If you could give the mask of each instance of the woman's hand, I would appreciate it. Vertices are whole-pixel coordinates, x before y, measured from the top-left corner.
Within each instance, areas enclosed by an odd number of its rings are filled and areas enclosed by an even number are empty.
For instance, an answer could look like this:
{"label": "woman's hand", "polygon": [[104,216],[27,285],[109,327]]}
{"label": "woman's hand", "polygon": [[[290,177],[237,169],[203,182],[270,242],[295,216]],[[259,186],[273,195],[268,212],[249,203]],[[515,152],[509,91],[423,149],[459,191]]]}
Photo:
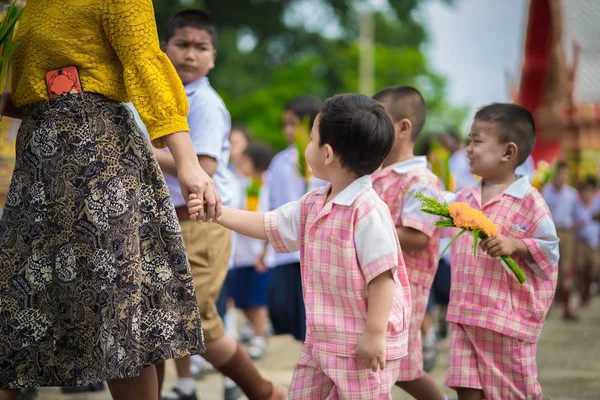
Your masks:
{"label": "woman's hand", "polygon": [[[195,211],[199,213],[197,221],[204,220],[210,222],[219,219],[221,215],[221,199],[216,189],[214,182],[210,176],[200,167],[199,163],[182,168],[178,168],[178,177],[184,198],[188,198],[191,193],[195,194],[197,199],[202,207]],[[187,209],[190,214],[192,214],[191,210]]]}
{"label": "woman's hand", "polygon": [[201,204],[197,220],[211,222],[220,218],[221,214],[221,199],[217,191],[213,180],[201,167],[194,149],[188,132],[177,132],[164,137],[165,142],[168,146],[176,165],[177,176],[181,187],[184,199],[188,199],[190,194],[195,194],[198,200]]}

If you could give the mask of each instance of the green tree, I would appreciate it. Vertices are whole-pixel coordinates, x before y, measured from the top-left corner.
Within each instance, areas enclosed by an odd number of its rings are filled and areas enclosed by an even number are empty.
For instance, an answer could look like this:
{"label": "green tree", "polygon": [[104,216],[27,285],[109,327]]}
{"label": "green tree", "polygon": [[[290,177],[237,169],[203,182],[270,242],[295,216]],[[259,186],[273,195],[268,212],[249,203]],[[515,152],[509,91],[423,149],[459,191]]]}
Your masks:
{"label": "green tree", "polygon": [[[219,28],[217,67],[210,74],[211,82],[224,99],[232,115],[233,122],[247,124],[256,136],[280,148],[286,146],[281,131],[281,117],[284,104],[298,95],[311,94],[324,98],[343,92],[357,92],[359,88],[358,65],[359,60],[358,33],[358,16],[351,0],[323,0],[320,7],[313,12],[336,28],[337,35],[326,37],[320,29],[313,29],[301,18],[293,18],[303,0],[262,1],[237,2],[234,8],[229,1],[215,0],[193,0],[174,5],[168,0],[154,0],[160,33],[171,15],[183,8],[198,7],[208,10]],[[432,70],[422,50],[428,39],[426,30],[416,17],[416,9],[424,0],[388,0],[388,8],[375,13],[375,88],[401,84],[415,85],[424,93],[430,111],[428,127],[440,128],[447,125],[461,125],[467,112],[446,102],[446,79]],[[254,45],[245,48],[239,44],[243,38]]]}

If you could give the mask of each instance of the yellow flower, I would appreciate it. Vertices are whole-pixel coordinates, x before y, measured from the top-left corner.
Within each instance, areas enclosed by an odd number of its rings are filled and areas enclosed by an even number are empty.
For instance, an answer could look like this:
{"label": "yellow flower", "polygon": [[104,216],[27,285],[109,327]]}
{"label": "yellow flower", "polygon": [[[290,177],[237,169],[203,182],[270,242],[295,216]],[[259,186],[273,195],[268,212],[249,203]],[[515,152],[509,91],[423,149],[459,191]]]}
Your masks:
{"label": "yellow flower", "polygon": [[247,202],[246,207],[248,211],[257,211],[258,209],[258,204],[259,200],[258,197],[254,196],[248,196],[246,202]]}
{"label": "yellow flower", "polygon": [[449,205],[448,208],[450,215],[455,226],[462,229],[466,229],[471,231],[476,230],[481,230],[486,236],[490,237],[495,236],[498,230],[498,226],[486,217],[481,211],[473,209],[467,204],[463,202],[456,202]]}

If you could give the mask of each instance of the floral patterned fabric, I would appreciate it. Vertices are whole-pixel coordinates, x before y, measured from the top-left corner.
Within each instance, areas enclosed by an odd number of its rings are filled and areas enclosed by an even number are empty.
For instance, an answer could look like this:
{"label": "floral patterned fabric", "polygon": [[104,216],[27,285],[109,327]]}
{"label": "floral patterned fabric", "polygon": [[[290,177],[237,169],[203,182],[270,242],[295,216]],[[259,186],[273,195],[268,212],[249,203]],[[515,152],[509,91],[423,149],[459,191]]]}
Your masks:
{"label": "floral patterned fabric", "polygon": [[97,94],[86,93],[64,96],[27,106],[17,140],[16,164],[0,228],[0,389],[39,386],[76,386],[116,378],[137,376],[143,368],[163,360],[201,353],[205,348],[195,293],[178,221],[161,173],[147,141],[125,106]]}

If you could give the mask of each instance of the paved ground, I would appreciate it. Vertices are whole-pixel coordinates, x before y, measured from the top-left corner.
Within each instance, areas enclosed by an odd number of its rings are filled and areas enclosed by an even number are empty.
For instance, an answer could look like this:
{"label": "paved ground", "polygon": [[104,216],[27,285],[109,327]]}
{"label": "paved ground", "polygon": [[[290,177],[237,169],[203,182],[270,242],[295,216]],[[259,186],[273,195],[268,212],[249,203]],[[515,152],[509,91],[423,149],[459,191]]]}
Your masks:
{"label": "paved ground", "polygon": [[[579,324],[565,323],[558,318],[557,312],[553,312],[549,317],[538,348],[539,379],[546,394],[554,400],[600,400],[600,298],[596,298],[595,304],[583,314]],[[270,378],[283,385],[289,385],[293,368],[299,355],[300,345],[288,337],[276,337],[270,339],[269,353],[259,364],[262,372]],[[201,400],[222,400],[222,379],[217,375],[213,374],[198,382],[198,390]],[[110,400],[108,392],[80,395],[61,395],[57,389],[47,388],[41,391],[39,400]],[[447,341],[441,344],[438,362],[432,374],[441,387],[447,365]],[[411,398],[400,391],[394,388],[393,400],[407,400]],[[168,368],[167,387],[171,386],[175,378],[172,368]],[[445,392],[452,396],[453,392],[444,388]]]}

